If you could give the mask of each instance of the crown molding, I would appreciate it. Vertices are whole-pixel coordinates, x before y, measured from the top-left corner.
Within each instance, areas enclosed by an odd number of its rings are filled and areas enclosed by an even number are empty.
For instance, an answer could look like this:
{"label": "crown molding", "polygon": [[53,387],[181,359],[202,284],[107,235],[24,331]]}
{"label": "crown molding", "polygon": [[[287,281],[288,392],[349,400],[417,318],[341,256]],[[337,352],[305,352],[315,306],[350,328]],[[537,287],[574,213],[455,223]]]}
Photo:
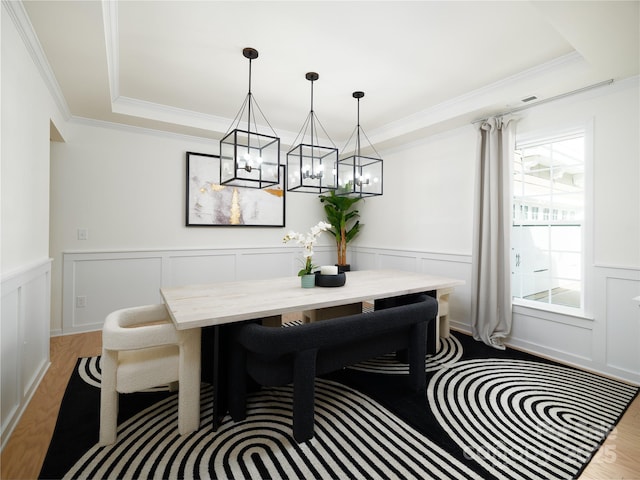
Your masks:
{"label": "crown molding", "polygon": [[[69,123],[98,128],[105,128],[137,134],[144,135],[150,135],[172,139],[176,139],[184,141],[189,141],[218,144],[218,140],[202,136],[171,132],[149,128],[76,116],[70,116]],[[473,129],[472,123],[465,123],[464,125],[409,142],[398,146],[389,147],[382,150],[385,154],[393,154],[415,146],[425,144],[435,140],[452,135],[456,135],[466,129]],[[640,76],[634,76],[613,83],[606,89],[597,89],[597,91],[591,91],[580,94],[581,98],[590,98],[594,97],[615,91],[620,91],[629,88],[638,88],[640,85]],[[170,109],[173,107],[161,106]],[[137,100],[131,99],[134,103]],[[199,114],[205,117],[207,115]]]}
{"label": "crown molding", "polygon": [[112,112],[146,118],[168,123],[207,130],[224,134],[230,125],[231,121],[225,118],[217,116],[171,106],[128,97],[121,96],[112,102]]}
{"label": "crown molding", "polygon": [[218,147],[219,140],[212,138],[195,135],[191,135],[184,133],[179,133],[127,124],[78,116],[71,116],[68,123],[96,128],[101,128],[114,130],[141,135],[153,135],[153,136],[192,142],[209,143],[214,144]]}
{"label": "crown molding", "polygon": [[[163,130],[127,124],[72,115],[67,121],[70,123],[88,126],[98,128],[104,128],[137,134],[150,135],[167,138],[184,140],[185,141],[197,141],[207,143],[215,143],[217,147],[219,144],[219,139],[197,135],[192,135],[185,133],[179,133]],[[281,141],[281,151],[285,151],[291,147],[291,143],[295,135],[291,132],[286,132],[284,137],[279,134]],[[199,126],[198,128],[205,130],[212,131],[210,127]],[[205,117],[211,117],[204,114],[199,114]],[[183,126],[186,124],[180,123],[176,124]],[[172,107],[165,107],[171,110]],[[150,104],[156,106],[158,104]],[[135,99],[130,99],[135,102]]]}
{"label": "crown molding", "polygon": [[484,108],[501,99],[505,89],[514,87],[526,81],[534,81],[552,72],[579,64],[584,62],[584,58],[577,52],[572,52],[553,60],[529,69],[446,101],[429,108],[390,123],[373,131],[371,135],[372,143],[379,143],[407,133],[428,127]]}
{"label": "crown molding", "polygon": [[5,9],[12,20],[23,42],[51,95],[62,116],[66,120],[71,119],[71,113],[66,101],[51,67],[48,61],[21,0],[2,0],[2,5]]}
{"label": "crown molding", "polygon": [[[217,133],[221,139],[229,130],[232,120],[222,117],[204,113],[132,98],[121,96],[112,102],[112,111],[116,113],[144,118],[177,125],[201,129]],[[292,144],[296,136],[294,132],[280,130],[277,135],[281,140],[282,147]],[[258,128],[267,129],[265,125],[257,125]]]}
{"label": "crown molding", "polygon": [[[549,74],[585,64],[585,59],[577,52],[573,52],[519,73],[385,125],[374,130],[370,136],[373,145],[391,141],[395,138],[406,137],[443,122],[459,120],[463,117],[486,108],[496,102],[505,89],[514,89],[527,82],[542,82]],[[109,87],[110,91],[112,112],[188,127],[206,130],[223,136],[233,121],[223,117],[122,96],[120,92],[118,2],[113,0],[102,0],[102,6]],[[118,124],[120,129],[157,134],[161,134],[160,130],[96,120],[73,116],[30,21],[22,0],[1,0],[3,7],[12,20],[64,120],[113,128]],[[279,133],[283,149],[292,144],[298,134],[286,131]],[[208,141],[208,137],[167,132],[167,136],[177,136]],[[638,76],[621,84],[617,82],[618,88],[638,83]]]}
{"label": "crown molding", "polygon": [[102,5],[103,19],[107,65],[109,90],[112,103],[116,101],[120,95],[119,79],[120,75],[119,66],[119,43],[118,10],[118,1],[103,0]]}
{"label": "crown molding", "polygon": [[[119,80],[120,75],[118,11],[118,2],[110,0],[102,0],[102,4],[109,87],[110,91],[112,112],[178,125],[211,131],[223,136],[228,130],[233,121],[227,118],[195,111],[147,101],[121,95]],[[290,142],[296,135],[292,132],[285,132],[284,139],[280,136],[283,142]],[[266,125],[261,127],[266,129]]]}

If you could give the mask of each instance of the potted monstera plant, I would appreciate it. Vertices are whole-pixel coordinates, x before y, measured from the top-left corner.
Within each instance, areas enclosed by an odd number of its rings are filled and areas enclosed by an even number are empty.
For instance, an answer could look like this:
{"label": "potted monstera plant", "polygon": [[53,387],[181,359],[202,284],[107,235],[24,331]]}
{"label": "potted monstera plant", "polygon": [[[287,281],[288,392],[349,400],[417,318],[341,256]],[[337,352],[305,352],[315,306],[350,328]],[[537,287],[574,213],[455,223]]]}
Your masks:
{"label": "potted monstera plant", "polygon": [[329,195],[320,195],[320,200],[324,205],[327,222],[333,227],[326,232],[333,235],[335,239],[337,248],[337,265],[340,272],[350,270],[350,264],[347,263],[347,245],[360,231],[363,226],[358,219],[359,215],[359,211],[355,208],[355,204],[360,201],[363,197],[349,197],[337,195],[332,190]]}

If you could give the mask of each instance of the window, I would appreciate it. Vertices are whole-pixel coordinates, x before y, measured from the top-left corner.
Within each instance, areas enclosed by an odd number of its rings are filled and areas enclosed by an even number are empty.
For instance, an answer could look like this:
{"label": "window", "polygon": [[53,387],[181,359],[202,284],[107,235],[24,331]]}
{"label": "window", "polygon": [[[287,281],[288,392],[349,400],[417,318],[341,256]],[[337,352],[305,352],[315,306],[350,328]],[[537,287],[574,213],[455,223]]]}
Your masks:
{"label": "window", "polygon": [[582,308],[583,288],[583,228],[585,196],[585,136],[583,131],[559,138],[549,138],[517,145],[513,165],[512,291],[513,297],[544,303],[578,308]]}

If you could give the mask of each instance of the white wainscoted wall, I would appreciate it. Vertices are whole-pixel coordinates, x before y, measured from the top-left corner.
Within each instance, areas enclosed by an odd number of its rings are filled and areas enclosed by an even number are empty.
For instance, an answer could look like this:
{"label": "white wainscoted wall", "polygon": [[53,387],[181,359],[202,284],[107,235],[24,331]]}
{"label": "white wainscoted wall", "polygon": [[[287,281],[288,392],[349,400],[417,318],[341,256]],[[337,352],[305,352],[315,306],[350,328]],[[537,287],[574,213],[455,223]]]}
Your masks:
{"label": "white wainscoted wall", "polygon": [[[64,252],[63,292],[63,319],[62,334],[76,333],[101,329],[105,317],[110,312],[124,307],[163,302],[158,291],[163,287],[249,279],[266,279],[272,277],[295,275],[300,267],[300,248],[292,247],[256,248],[98,252]],[[465,285],[456,288],[450,299],[450,312],[451,324],[461,330],[469,331],[470,282],[471,258],[466,256],[352,247],[351,252],[353,269],[398,269],[440,275],[465,280]],[[314,264],[334,264],[335,248],[323,245],[314,250]]]}
{"label": "white wainscoted wall", "polygon": [[375,248],[358,246],[353,249],[352,257],[354,265],[360,270],[371,269],[397,269],[442,276],[463,280],[466,284],[455,287],[454,292],[450,294],[449,307],[449,320],[451,327],[470,333],[470,314],[471,298],[470,294],[471,278],[471,256],[467,255]]}
{"label": "white wainscoted wall", "polygon": [[1,411],[2,443],[3,447],[15,425],[49,366],[49,343],[50,277],[51,263],[50,259],[44,259],[27,266],[2,275],[1,283],[1,333],[0,337],[1,347],[0,351],[2,407]]}
{"label": "white wainscoted wall", "polygon": [[[594,315],[587,317],[569,309],[541,310],[534,302],[513,305],[513,326],[508,345],[584,368],[640,384],[640,302],[633,299],[640,293],[640,268],[595,265],[592,305]],[[456,287],[450,298],[450,322],[452,328],[471,334],[470,315],[471,306],[472,260],[471,255],[458,255],[399,250],[355,247],[353,257],[358,269],[394,268],[452,277],[464,280],[466,285]]]}
{"label": "white wainscoted wall", "polygon": [[49,163],[50,139],[65,132],[65,116],[51,95],[42,73],[32,59],[37,54],[22,41],[28,34],[17,19],[23,12],[20,2],[3,2],[0,7],[2,58],[1,79],[2,91],[0,133],[1,145],[0,205],[1,209],[0,248],[0,273],[1,305],[0,317],[1,413],[1,440],[3,448],[49,364],[50,312],[52,275],[49,248]]}
{"label": "white wainscoted wall", "polygon": [[563,311],[548,311],[519,304],[513,306],[513,328],[508,343],[513,346],[568,363],[635,383],[640,385],[640,304],[632,299],[640,292],[640,269],[636,268],[595,266],[595,277],[593,297],[593,307],[594,315],[590,317],[572,314],[568,308]]}
{"label": "white wainscoted wall", "polygon": [[[142,131],[126,131],[75,123],[68,128],[68,143],[54,145],[52,152],[51,256],[55,259],[52,274],[52,327],[54,334],[96,328],[109,310],[135,303],[159,301],[160,286],[293,273],[298,269],[297,250],[280,242],[287,229],[303,232],[324,216],[316,196],[294,193],[286,195],[286,228],[184,228],[184,151],[189,150],[215,153],[215,146],[203,140],[161,136]],[[637,277],[640,266],[640,200],[636,181],[640,174],[638,78],[521,113],[517,134],[533,136],[587,124],[593,124],[592,192],[585,263],[587,310],[571,314],[515,305],[512,345],[577,365],[640,383],[639,338],[640,309],[630,300],[640,294]],[[359,206],[365,228],[350,248],[349,261],[356,268],[395,268],[434,273],[466,280],[467,284],[457,289],[451,298],[452,326],[468,332],[470,323],[470,284],[475,166],[476,128],[471,125],[381,152],[385,162],[384,196],[366,199]],[[318,250],[326,255],[317,262],[334,263],[331,239],[323,237]],[[89,240],[77,239],[78,227],[89,228]],[[77,307],[77,297],[86,297],[86,307]],[[114,300],[99,299],[108,294]]]}
{"label": "white wainscoted wall", "polygon": [[606,371],[624,378],[632,379],[635,383],[640,384],[640,303],[634,300],[640,292],[640,268],[626,268],[611,266],[595,265],[596,308],[595,312],[596,326],[592,342],[594,359],[606,366]]}
{"label": "white wainscoted wall", "polygon": [[[161,303],[160,288],[193,284],[206,284],[218,282],[295,275],[300,268],[300,248],[282,246],[275,248],[250,247],[244,248],[197,249],[101,252],[64,252],[63,293],[62,305],[63,311],[63,321],[61,334],[76,333],[101,329],[106,315],[117,309],[146,304]],[[333,264],[334,250],[327,247],[317,247],[314,254],[314,264]]]}
{"label": "white wainscoted wall", "polygon": [[[285,246],[277,248],[198,249],[149,251],[93,252],[64,253],[63,334],[100,329],[105,316],[111,311],[129,306],[161,302],[159,291],[160,287],[292,275],[299,269],[299,248]],[[590,318],[572,313],[570,309],[550,311],[521,304],[514,305],[513,330],[508,341],[509,345],[584,368],[640,384],[640,305],[633,299],[640,290],[640,269],[597,266],[593,304],[595,315]],[[455,329],[470,333],[471,284],[472,256],[466,255],[354,246],[349,249],[353,269],[397,269],[446,276],[463,280],[465,284],[456,288],[450,297],[450,325]],[[332,264],[335,253],[331,246],[317,248],[313,259],[319,264]]]}

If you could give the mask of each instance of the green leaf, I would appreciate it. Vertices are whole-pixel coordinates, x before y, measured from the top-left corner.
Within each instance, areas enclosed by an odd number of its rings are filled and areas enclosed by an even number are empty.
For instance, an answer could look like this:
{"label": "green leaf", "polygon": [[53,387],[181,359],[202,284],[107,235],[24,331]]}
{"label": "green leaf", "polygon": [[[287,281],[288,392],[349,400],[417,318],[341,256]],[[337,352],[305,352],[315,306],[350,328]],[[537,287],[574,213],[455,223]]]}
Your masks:
{"label": "green leaf", "polygon": [[[357,219],[359,216],[359,211],[353,208],[363,197],[349,197],[337,195],[333,190],[329,195],[320,195],[319,198],[323,206],[326,216],[327,222],[332,225],[332,229],[326,231],[334,237],[338,246],[340,245],[342,238],[342,232],[344,232],[345,240],[347,244],[358,234],[363,226]],[[355,219],[355,223],[351,224]]]}

